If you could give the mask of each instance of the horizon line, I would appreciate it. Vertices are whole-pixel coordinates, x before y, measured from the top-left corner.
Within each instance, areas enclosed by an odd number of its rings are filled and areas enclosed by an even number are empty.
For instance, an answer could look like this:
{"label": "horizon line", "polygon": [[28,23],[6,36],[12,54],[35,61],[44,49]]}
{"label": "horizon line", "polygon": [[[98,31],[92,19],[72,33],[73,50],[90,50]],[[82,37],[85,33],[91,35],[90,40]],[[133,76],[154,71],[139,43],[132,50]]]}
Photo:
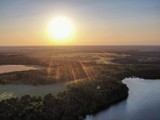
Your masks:
{"label": "horizon line", "polygon": [[160,46],[160,44],[133,44],[135,45],[131,44],[123,44],[117,45],[119,44],[114,45],[110,44],[106,45],[108,44],[104,45],[101,44],[97,45],[90,45],[92,44],[84,45],[78,45],[74,44],[76,45],[0,45],[0,47],[54,47],[58,46],[56,47],[61,46],[66,46],[64,47],[71,46]]}

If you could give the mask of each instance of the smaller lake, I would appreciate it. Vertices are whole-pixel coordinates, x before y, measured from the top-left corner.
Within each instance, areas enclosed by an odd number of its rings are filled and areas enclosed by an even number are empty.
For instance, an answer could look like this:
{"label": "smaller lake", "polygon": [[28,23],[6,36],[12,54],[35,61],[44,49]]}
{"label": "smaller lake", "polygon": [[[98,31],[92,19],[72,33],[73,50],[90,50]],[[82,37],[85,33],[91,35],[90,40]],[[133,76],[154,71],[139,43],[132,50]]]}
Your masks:
{"label": "smaller lake", "polygon": [[41,85],[37,86],[29,85],[0,85],[0,101],[4,99],[8,99],[8,98],[21,96],[25,95],[38,96],[43,96],[49,93],[56,94],[65,90],[67,82],[60,82],[62,83],[57,83],[50,85]]}
{"label": "smaller lake", "polygon": [[3,73],[7,73],[16,71],[20,71],[33,70],[41,68],[39,67],[33,66],[19,65],[0,65],[0,74]]}
{"label": "smaller lake", "polygon": [[107,109],[94,115],[88,115],[85,120],[160,120],[160,80],[147,80],[136,78],[127,78],[123,80],[123,84],[124,83],[128,86],[129,90],[129,95],[127,99],[115,105],[113,105]]}

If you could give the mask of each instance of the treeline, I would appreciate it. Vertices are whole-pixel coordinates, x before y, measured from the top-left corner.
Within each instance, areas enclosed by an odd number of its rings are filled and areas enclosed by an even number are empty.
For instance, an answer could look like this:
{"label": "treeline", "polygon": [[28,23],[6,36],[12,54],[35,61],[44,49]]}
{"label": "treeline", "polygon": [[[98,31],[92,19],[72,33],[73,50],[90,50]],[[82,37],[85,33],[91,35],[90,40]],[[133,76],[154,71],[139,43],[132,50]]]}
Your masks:
{"label": "treeline", "polygon": [[5,120],[11,120],[9,119],[16,120],[81,120],[88,114],[94,113],[95,112],[99,110],[103,107],[106,107],[116,102],[126,98],[128,94],[128,88],[122,83],[115,80],[111,80],[111,78],[100,79],[102,80],[97,79],[80,81],[74,82],[68,85],[67,90],[63,92],[58,94],[57,96],[53,96],[52,94],[49,94],[42,98],[43,97],[32,97],[28,95],[24,96],[20,98],[13,98],[5,100],[0,101],[0,119]]}
{"label": "treeline", "polygon": [[41,70],[32,70],[24,71],[20,71],[9,73],[5,73],[0,75],[0,84],[13,84],[11,83],[30,84],[34,85],[43,84],[48,84],[56,82],[56,80],[54,76],[48,76],[47,74],[47,70],[45,69]]}
{"label": "treeline", "polygon": [[36,59],[38,58],[31,57],[21,54],[13,53],[15,54],[11,53],[13,54],[1,53],[0,54],[0,65],[11,65],[9,64],[14,65],[39,65],[44,66],[48,65],[42,62],[44,61],[41,60]]}
{"label": "treeline", "polygon": [[130,52],[132,51],[128,52],[126,51],[123,53],[120,54],[125,54],[127,55],[122,57],[122,56],[115,57],[115,58],[111,60],[113,63],[124,64],[146,64],[151,65],[152,63],[152,65],[156,64],[160,64],[160,52],[158,51],[153,51],[155,52],[151,51],[145,51],[147,52],[143,51],[144,52],[140,51],[134,51]]}
{"label": "treeline", "polygon": [[147,79],[160,79],[160,65],[153,64],[155,65],[131,65],[126,69],[128,70],[124,72],[124,77],[137,77]]}
{"label": "treeline", "polygon": [[103,65],[103,69],[102,69],[98,72],[98,76],[100,77],[105,76],[103,77],[109,76],[113,78],[116,78],[118,80],[122,80],[127,77],[137,77],[147,79],[160,79],[160,65],[148,65],[144,64],[140,65],[141,64],[135,65],[119,65],[109,64],[107,65]]}

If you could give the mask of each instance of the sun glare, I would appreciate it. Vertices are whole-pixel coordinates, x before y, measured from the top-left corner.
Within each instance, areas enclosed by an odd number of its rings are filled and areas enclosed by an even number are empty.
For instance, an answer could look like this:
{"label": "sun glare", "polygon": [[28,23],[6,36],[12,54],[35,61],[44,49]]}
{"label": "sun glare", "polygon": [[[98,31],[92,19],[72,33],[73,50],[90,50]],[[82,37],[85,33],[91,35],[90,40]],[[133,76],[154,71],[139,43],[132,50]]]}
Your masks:
{"label": "sun glare", "polygon": [[49,28],[50,35],[53,37],[56,42],[61,42],[68,41],[71,37],[73,34],[73,26],[69,19],[68,19],[64,17],[57,17],[54,19],[53,20],[50,25]]}

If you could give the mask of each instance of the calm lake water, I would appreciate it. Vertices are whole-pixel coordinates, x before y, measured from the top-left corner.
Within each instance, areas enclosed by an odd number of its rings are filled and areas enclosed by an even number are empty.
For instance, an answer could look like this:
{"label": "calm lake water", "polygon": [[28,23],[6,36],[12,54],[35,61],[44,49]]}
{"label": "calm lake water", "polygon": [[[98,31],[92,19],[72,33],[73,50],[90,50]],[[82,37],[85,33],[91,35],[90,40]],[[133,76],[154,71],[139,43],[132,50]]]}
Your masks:
{"label": "calm lake water", "polygon": [[41,85],[37,86],[29,85],[0,85],[0,101],[4,99],[8,99],[8,98],[21,96],[25,95],[38,96],[43,96],[49,93],[56,94],[65,90],[67,82],[60,82],[62,83],[57,83],[50,85]]}
{"label": "calm lake water", "polygon": [[117,104],[112,106],[105,110],[96,114],[97,115],[88,115],[85,120],[160,120],[160,80],[147,80],[136,78],[127,78],[123,80],[123,84],[124,82],[129,88],[129,95],[127,99]]}
{"label": "calm lake water", "polygon": [[22,71],[33,70],[41,68],[37,66],[33,66],[19,65],[0,65],[0,75],[2,73],[6,73],[18,71]]}

